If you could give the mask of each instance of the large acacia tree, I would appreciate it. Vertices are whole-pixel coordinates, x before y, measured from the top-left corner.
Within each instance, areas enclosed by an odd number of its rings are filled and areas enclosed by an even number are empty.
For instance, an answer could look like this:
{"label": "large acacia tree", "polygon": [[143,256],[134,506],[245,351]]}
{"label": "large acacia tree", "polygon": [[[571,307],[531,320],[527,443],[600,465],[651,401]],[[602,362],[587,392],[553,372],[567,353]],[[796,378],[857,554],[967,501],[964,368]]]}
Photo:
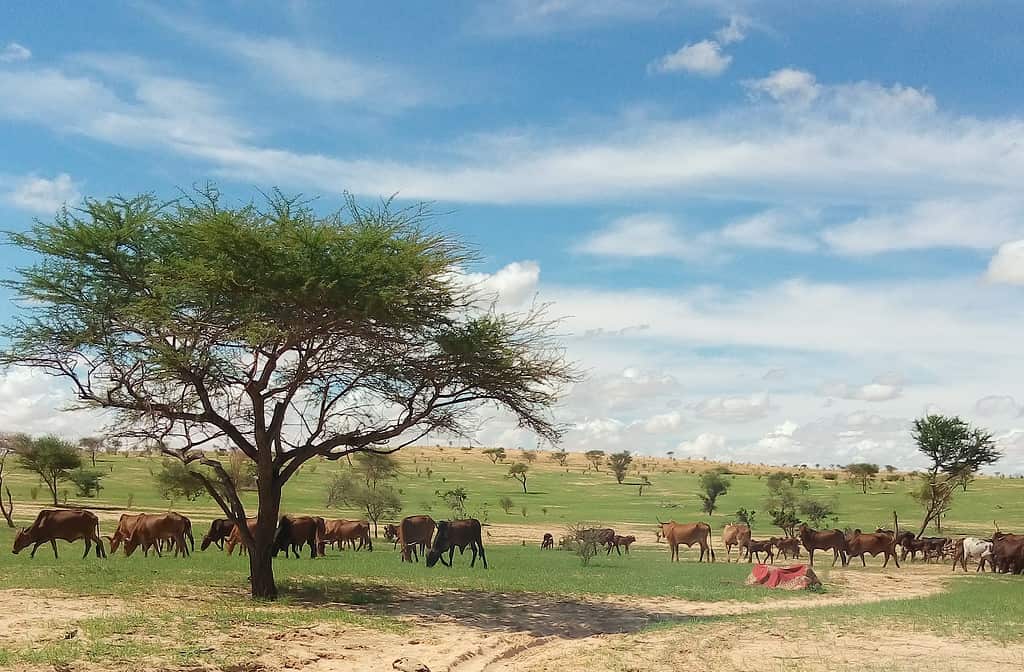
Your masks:
{"label": "large acacia tree", "polygon": [[[546,441],[558,441],[561,431],[548,412],[573,373],[541,309],[515,315],[496,314],[466,281],[462,271],[474,254],[454,238],[430,231],[426,209],[363,208],[350,199],[342,211],[321,217],[304,203],[275,192],[259,203],[229,208],[214,188],[166,204],[149,195],[91,201],[9,237],[34,259],[6,284],[16,292],[23,311],[5,330],[9,344],[1,363],[35,368],[68,380],[82,407],[113,410],[117,435],[143,437],[191,468],[229,518],[240,523],[253,514],[259,518],[253,535],[238,525],[250,557],[252,595],[264,598],[276,597],[271,548],[285,483],[309,460],[320,456],[334,461],[359,451],[392,452],[432,432],[464,433],[482,404],[503,408]],[[256,465],[258,507],[248,512],[228,471],[211,449],[226,442]]]}

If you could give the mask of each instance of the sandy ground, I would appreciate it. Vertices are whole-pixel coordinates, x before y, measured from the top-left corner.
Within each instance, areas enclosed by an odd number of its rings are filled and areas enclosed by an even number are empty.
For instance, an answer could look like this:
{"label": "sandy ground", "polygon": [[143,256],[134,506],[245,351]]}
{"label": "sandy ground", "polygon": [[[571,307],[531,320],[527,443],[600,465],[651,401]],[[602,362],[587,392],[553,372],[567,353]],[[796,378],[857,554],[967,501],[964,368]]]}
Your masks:
{"label": "sandy ground", "polygon": [[[707,603],[658,598],[555,599],[539,595],[455,591],[409,594],[389,604],[360,607],[317,603],[321,607],[356,610],[396,617],[410,626],[402,635],[331,622],[290,629],[256,624],[202,641],[215,648],[232,639],[252,656],[243,665],[226,668],[232,672],[302,670],[306,672],[375,671],[392,670],[392,660],[405,656],[424,663],[434,672],[483,672],[591,670],[821,670],[896,670],[902,672],[935,669],[934,660],[942,660],[942,670],[965,671],[1024,668],[1024,642],[1006,646],[977,640],[965,641],[918,632],[898,632],[871,626],[837,629],[825,624],[812,630],[786,626],[800,607],[846,604],[925,596],[939,591],[949,578],[948,568],[916,566],[910,571],[834,571],[829,578],[829,591],[822,595],[757,603],[728,601]],[[126,605],[116,599],[67,597],[53,591],[0,590],[0,647],[21,647],[75,636],[75,623],[82,618],[115,614],[140,605]],[[708,617],[759,612],[778,613],[760,629]],[[141,663],[137,669],[196,670],[216,669],[203,667],[179,668],[156,661]],[[112,668],[82,662],[65,669],[95,672]],[[687,627],[647,628],[657,623],[688,623]]]}

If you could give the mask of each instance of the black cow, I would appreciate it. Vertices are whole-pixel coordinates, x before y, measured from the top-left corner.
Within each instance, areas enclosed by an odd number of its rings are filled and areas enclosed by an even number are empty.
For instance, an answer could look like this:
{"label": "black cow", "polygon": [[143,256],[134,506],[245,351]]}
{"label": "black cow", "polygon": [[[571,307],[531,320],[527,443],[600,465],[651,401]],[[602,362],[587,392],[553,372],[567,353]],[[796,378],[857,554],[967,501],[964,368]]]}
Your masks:
{"label": "black cow", "polygon": [[[438,522],[436,534],[431,548],[427,554],[426,563],[428,567],[433,567],[439,559],[446,566],[451,567],[455,548],[459,548],[461,555],[468,545],[473,553],[471,568],[475,565],[478,552],[486,570],[488,567],[484,547],[482,543],[481,525],[478,519],[469,519]],[[444,561],[443,554],[448,551],[448,562]]]}

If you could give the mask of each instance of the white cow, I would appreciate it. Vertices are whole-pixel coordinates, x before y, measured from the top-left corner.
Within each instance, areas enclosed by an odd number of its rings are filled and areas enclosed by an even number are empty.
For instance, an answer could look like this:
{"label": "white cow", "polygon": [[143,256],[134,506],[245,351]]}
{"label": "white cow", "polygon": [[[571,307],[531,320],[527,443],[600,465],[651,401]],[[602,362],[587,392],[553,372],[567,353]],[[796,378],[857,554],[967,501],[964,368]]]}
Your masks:
{"label": "white cow", "polygon": [[982,571],[987,560],[991,569],[992,567],[992,542],[972,537],[966,537],[956,541],[954,550],[953,571],[955,571],[958,561],[963,570],[967,572],[966,563],[968,559],[978,559],[979,563],[976,571]]}

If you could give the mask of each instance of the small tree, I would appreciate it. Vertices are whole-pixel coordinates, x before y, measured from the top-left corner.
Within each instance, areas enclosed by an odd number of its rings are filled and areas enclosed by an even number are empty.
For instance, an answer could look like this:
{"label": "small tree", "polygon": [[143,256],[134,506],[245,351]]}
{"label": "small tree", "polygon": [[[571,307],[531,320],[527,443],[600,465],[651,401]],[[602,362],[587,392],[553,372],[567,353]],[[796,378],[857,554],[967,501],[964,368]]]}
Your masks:
{"label": "small tree", "polygon": [[605,452],[602,450],[590,450],[585,453],[586,458],[595,471],[600,471],[600,467],[605,457]]}
{"label": "small tree", "polygon": [[157,490],[162,498],[171,501],[183,498],[188,501],[194,501],[206,494],[206,488],[201,478],[186,465],[178,460],[164,459],[159,470],[154,475],[156,482]]}
{"label": "small tree", "polygon": [[25,469],[38,474],[51,493],[53,506],[58,506],[58,486],[61,481],[69,479],[71,472],[81,467],[81,458],[77,449],[74,445],[55,436],[51,435],[33,439],[22,434],[15,442],[19,463]]}
{"label": "small tree", "polygon": [[643,475],[640,482],[638,484],[638,496],[642,498],[643,492],[645,487],[651,487],[652,483],[647,475]]}
{"label": "small tree", "polygon": [[957,416],[929,415],[914,421],[912,436],[919,449],[931,462],[922,479],[922,484],[911,494],[925,512],[918,535],[923,534],[929,524],[933,521],[940,525],[942,516],[948,511],[952,503],[953,491],[958,487],[966,488],[968,481],[981,467],[993,464],[1002,456],[989,432],[971,426]]}
{"label": "small tree", "polygon": [[793,510],[774,509],[769,511],[769,515],[771,516],[773,525],[782,529],[787,536],[791,537],[795,536],[795,528],[801,522]]}
{"label": "small tree", "polygon": [[391,454],[371,453],[355,453],[352,467],[356,475],[361,478],[368,487],[375,488],[381,483],[398,477],[401,472],[397,460]]}
{"label": "small tree", "polygon": [[102,437],[86,437],[79,440],[79,445],[84,451],[90,455],[91,463],[92,468],[96,466],[96,456],[99,451],[102,450],[104,441]]}
{"label": "small tree", "polygon": [[531,464],[536,461],[537,455],[535,451],[529,450],[522,450],[522,458],[527,462],[525,463]]}
{"label": "small tree", "polygon": [[853,486],[861,488],[863,494],[866,494],[868,490],[873,484],[879,472],[879,467],[877,464],[865,463],[853,463],[845,467],[848,475],[848,479]]}
{"label": "small tree", "polygon": [[814,527],[822,527],[826,522],[835,518],[835,512],[834,507],[829,503],[815,498],[807,497],[800,501],[798,508],[799,513]]}
{"label": "small tree", "polygon": [[468,499],[468,494],[464,487],[460,486],[444,492],[435,491],[435,495],[439,497],[451,510],[455,518],[463,519],[467,517],[466,502]]}
{"label": "small tree", "polygon": [[560,450],[552,453],[551,456],[551,460],[563,467],[566,466],[569,455],[565,450]]}
{"label": "small tree", "polygon": [[701,491],[699,495],[703,503],[702,509],[704,513],[711,514],[715,511],[718,497],[727,493],[731,484],[731,479],[726,476],[718,470],[714,470],[703,473],[700,477],[699,480]]}
{"label": "small tree", "polygon": [[748,527],[753,528],[756,515],[756,511],[744,508],[740,508],[734,513],[734,523],[747,525]]}
{"label": "small tree", "polygon": [[527,485],[528,471],[529,467],[523,463],[515,463],[509,467],[508,473],[506,477],[512,478],[516,480],[521,484],[524,494],[527,494]]}
{"label": "small tree", "polygon": [[500,461],[504,461],[506,458],[505,448],[492,448],[484,449],[482,452],[491,459],[492,463],[496,463]]}
{"label": "small tree", "polygon": [[894,465],[888,464],[883,468],[885,469],[887,473],[893,473],[897,471],[897,469]]}
{"label": "small tree", "polygon": [[510,512],[514,507],[514,503],[512,499],[508,496],[504,496],[499,500],[499,504],[506,514],[510,514]]}
{"label": "small tree", "polygon": [[97,496],[102,487],[101,482],[104,472],[96,470],[79,468],[69,473],[68,478],[76,487],[76,491],[79,496],[91,498]]}
{"label": "small tree", "polygon": [[617,483],[621,484],[628,472],[629,467],[633,460],[629,451],[623,451],[618,453],[614,453],[609,456],[607,462],[609,468],[612,472],[616,479]]}
{"label": "small tree", "polygon": [[327,507],[342,505],[361,511],[374,526],[374,536],[378,536],[378,524],[381,519],[397,515],[402,509],[402,503],[397,491],[391,485],[381,484],[373,488],[351,470],[333,476],[327,487]]}

